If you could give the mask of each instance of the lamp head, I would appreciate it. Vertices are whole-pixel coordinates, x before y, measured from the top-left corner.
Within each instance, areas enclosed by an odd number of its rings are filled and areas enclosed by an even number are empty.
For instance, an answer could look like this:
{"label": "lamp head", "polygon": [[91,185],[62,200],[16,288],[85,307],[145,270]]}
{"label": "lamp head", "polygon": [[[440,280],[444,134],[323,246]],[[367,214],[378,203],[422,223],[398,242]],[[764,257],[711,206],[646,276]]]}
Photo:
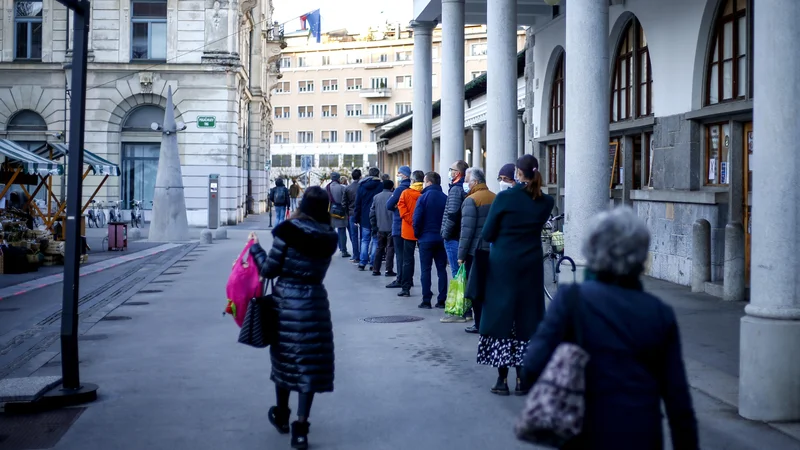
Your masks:
{"label": "lamp head", "polygon": [[155,122],[154,121],[151,125],[151,129],[154,131],[158,131],[161,128],[159,124]]}

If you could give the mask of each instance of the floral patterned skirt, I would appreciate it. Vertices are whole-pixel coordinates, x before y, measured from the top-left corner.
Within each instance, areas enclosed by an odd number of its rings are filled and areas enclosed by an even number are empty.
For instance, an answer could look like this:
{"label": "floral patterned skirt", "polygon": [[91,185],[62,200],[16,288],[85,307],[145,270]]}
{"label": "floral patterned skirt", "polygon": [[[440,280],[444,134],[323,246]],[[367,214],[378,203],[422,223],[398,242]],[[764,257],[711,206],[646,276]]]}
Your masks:
{"label": "floral patterned skirt", "polygon": [[498,338],[489,336],[481,335],[479,341],[477,359],[477,364],[487,365],[495,367],[513,367],[522,366],[524,355],[529,341],[518,340],[514,331],[512,330],[511,338]]}

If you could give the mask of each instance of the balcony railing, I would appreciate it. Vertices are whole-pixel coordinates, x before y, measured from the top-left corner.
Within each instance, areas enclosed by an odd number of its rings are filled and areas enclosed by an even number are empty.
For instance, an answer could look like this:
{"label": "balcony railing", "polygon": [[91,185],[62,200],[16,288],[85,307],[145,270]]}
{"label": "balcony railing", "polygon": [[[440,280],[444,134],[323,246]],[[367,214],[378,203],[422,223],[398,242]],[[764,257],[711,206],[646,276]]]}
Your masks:
{"label": "balcony railing", "polygon": [[366,114],[368,115],[363,115],[359,118],[359,122],[363,124],[379,124],[384,122],[392,117],[390,114]]}
{"label": "balcony railing", "polygon": [[391,97],[392,93],[390,88],[362,88],[360,91],[360,97],[365,98],[386,98]]}

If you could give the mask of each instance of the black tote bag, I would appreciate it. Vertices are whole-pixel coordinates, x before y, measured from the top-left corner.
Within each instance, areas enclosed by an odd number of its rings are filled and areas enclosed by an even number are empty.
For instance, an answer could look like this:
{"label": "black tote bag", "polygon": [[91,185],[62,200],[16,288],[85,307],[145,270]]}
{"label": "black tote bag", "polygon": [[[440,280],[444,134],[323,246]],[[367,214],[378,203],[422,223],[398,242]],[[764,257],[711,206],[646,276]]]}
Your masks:
{"label": "black tote bag", "polygon": [[272,280],[268,280],[267,287],[271,286],[270,293],[266,294],[266,287],[264,296],[251,299],[248,305],[245,318],[240,331],[238,342],[256,348],[265,348],[273,343],[276,330],[277,312],[275,308],[275,303],[272,291],[274,291],[274,284]]}

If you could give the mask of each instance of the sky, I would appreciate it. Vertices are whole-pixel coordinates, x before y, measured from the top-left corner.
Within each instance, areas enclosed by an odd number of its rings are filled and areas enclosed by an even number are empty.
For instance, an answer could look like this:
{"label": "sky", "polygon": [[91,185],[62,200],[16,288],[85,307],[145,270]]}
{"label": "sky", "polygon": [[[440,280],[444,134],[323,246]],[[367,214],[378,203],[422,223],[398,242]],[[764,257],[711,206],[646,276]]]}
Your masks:
{"label": "sky", "polygon": [[407,25],[411,19],[413,6],[413,0],[395,0],[389,1],[374,0],[273,0],[275,20],[281,23],[288,22],[285,27],[287,33],[300,28],[300,21],[296,17],[320,8],[322,32],[344,28],[353,31],[359,28],[371,25],[378,25],[386,22],[395,23],[399,22]]}

